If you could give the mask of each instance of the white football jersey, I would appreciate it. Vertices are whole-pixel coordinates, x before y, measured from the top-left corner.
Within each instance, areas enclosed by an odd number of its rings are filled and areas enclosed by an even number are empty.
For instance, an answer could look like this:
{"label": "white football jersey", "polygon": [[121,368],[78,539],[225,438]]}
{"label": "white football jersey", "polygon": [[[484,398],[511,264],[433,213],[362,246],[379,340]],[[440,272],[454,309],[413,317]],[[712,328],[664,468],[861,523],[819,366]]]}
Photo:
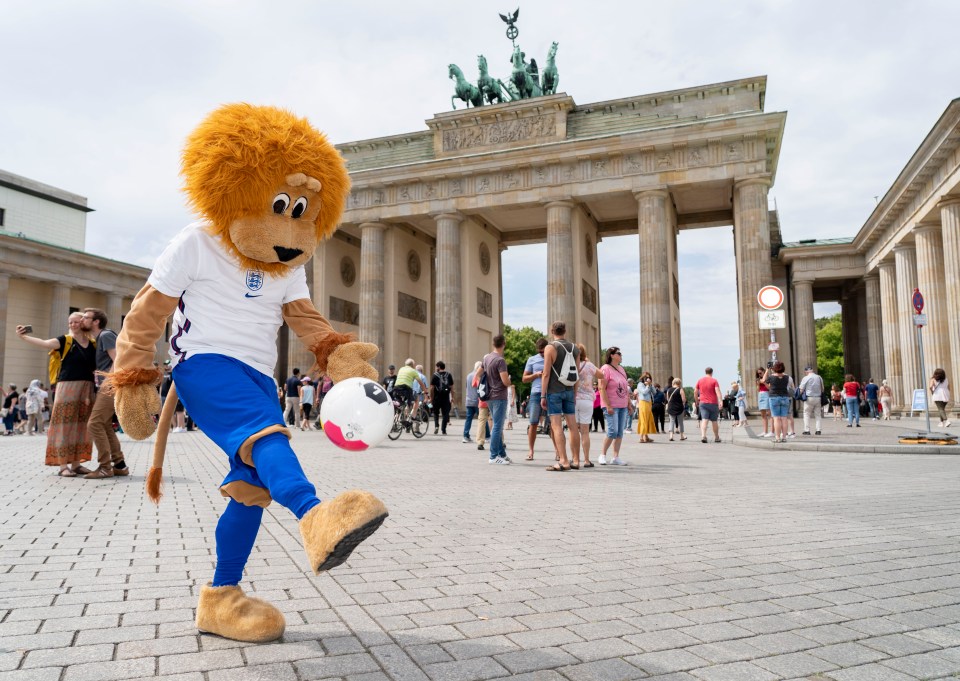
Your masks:
{"label": "white football jersey", "polygon": [[172,323],[170,341],[170,357],[174,366],[195,354],[220,354],[234,358],[272,377],[277,359],[277,333],[283,322],[281,305],[310,297],[304,269],[301,265],[282,276],[269,276],[257,269],[242,270],[233,255],[225,251],[218,238],[208,233],[206,222],[194,222],[180,231],[159,257],[148,280],[153,287],[167,296],[180,298]]}

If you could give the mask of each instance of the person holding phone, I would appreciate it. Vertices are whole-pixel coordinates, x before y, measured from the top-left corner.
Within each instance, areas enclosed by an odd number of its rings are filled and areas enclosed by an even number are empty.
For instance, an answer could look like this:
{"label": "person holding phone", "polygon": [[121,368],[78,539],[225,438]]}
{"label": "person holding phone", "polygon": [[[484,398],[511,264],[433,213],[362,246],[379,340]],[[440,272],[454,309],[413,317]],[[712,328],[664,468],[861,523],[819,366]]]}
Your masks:
{"label": "person holding phone", "polygon": [[75,477],[93,472],[81,464],[91,461],[93,445],[86,426],[94,403],[94,374],[96,367],[96,342],[84,331],[83,314],[75,311],[68,318],[69,333],[57,337],[44,340],[29,335],[33,328],[28,325],[18,325],[16,331],[19,339],[47,351],[56,349],[61,355],[61,364],[48,435],[45,464],[49,466],[59,466],[59,476],[64,477]]}

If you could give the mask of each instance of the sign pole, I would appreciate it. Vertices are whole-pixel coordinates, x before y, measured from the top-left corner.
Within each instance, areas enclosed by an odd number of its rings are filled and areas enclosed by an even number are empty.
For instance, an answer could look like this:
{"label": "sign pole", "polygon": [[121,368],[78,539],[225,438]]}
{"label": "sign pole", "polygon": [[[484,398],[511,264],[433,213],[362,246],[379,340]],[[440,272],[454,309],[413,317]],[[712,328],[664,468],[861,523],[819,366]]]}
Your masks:
{"label": "sign pole", "polygon": [[[921,378],[921,385],[923,385],[926,374],[925,368],[922,335],[922,326],[917,324],[917,338],[919,354]],[[924,387],[923,391],[924,397],[924,407],[926,418],[926,433],[931,434],[929,406],[929,398],[927,389]]]}
{"label": "sign pole", "polygon": [[923,343],[922,338],[922,328],[926,321],[926,316],[922,314],[925,303],[924,299],[918,288],[915,288],[912,297],[912,303],[916,312],[914,319],[916,328],[921,378],[921,386],[923,390],[924,400],[924,408],[926,419],[926,435],[931,434],[929,407],[929,398],[927,389],[924,385],[926,373],[925,369]]}

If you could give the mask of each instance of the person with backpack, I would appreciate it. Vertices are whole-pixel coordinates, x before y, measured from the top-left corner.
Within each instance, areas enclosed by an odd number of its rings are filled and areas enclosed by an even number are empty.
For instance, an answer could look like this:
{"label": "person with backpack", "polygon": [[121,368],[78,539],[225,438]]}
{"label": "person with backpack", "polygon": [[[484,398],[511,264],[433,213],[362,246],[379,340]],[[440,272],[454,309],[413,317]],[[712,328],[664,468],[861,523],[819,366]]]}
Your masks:
{"label": "person with backpack", "polygon": [[[557,463],[546,470],[555,472],[568,471],[571,467],[571,459],[579,460],[580,435],[575,416],[575,387],[579,379],[578,364],[579,351],[574,344],[565,338],[566,326],[564,321],[555,321],[551,327],[551,333],[555,340],[544,348],[544,365],[548,375],[542,387],[541,405],[545,407],[550,421],[551,431],[557,456]],[[570,434],[570,459],[566,452],[566,439],[563,429],[563,420],[567,424]]]}
{"label": "person with backpack", "polygon": [[[507,454],[503,436],[503,431],[507,408],[507,389],[512,383],[504,356],[505,338],[501,333],[492,339],[493,351],[484,356],[478,383],[478,396],[480,400],[486,401],[493,424],[490,437],[490,448],[489,463],[503,465],[512,463]],[[478,427],[483,428],[482,422]]]}
{"label": "person with backpack", "polygon": [[[455,398],[453,390],[454,380],[451,374],[445,370],[445,362],[437,361],[435,366],[437,370],[432,377],[430,386],[431,396],[431,401],[434,405],[435,435],[439,432],[446,436],[450,417],[451,405]],[[440,419],[442,413],[442,426]]]}
{"label": "person with backpack", "polygon": [[20,324],[16,328],[17,336],[30,344],[52,351],[51,364],[59,367],[56,373],[57,386],[48,434],[45,464],[49,466],[59,466],[60,477],[75,477],[93,472],[81,464],[92,460],[93,444],[86,425],[94,403],[94,374],[96,367],[96,341],[88,336],[83,326],[83,314],[75,311],[68,318],[70,333],[45,340],[28,335],[28,328]]}

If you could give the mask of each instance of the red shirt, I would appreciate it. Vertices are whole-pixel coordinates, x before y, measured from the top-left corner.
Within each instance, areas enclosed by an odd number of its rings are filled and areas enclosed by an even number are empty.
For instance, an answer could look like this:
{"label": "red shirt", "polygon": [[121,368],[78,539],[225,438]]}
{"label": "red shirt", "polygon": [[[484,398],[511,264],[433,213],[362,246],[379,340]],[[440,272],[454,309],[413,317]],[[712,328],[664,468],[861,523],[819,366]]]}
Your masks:
{"label": "red shirt", "polygon": [[850,398],[854,398],[858,396],[859,384],[856,382],[845,382],[843,385],[844,392],[846,397]]}
{"label": "red shirt", "polygon": [[699,402],[702,404],[711,404],[718,405],[717,389],[719,391],[719,384],[717,380],[709,376],[705,376],[697,382],[695,387],[699,394]]}

